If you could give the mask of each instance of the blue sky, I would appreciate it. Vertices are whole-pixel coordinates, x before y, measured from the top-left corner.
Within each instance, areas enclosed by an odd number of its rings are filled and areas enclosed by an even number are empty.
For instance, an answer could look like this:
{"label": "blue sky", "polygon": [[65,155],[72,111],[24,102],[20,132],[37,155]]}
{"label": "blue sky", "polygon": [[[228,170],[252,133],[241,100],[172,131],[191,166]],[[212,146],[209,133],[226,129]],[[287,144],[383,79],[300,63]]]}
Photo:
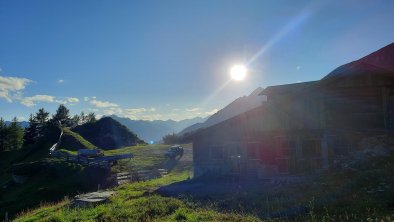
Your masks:
{"label": "blue sky", "polygon": [[[394,41],[394,1],[343,0],[339,1],[246,1],[211,0],[179,1],[168,0],[164,1],[38,1],[0,0],[0,116],[8,120],[15,116],[23,118],[43,107],[53,113],[60,103],[66,103],[72,113],[93,111],[101,115],[115,114],[136,119],[181,119],[207,115],[223,107],[238,97],[249,94],[258,87],[319,79],[339,65],[355,60]],[[251,62],[247,65],[250,70],[246,79],[241,82],[229,81],[229,68],[234,64]]]}

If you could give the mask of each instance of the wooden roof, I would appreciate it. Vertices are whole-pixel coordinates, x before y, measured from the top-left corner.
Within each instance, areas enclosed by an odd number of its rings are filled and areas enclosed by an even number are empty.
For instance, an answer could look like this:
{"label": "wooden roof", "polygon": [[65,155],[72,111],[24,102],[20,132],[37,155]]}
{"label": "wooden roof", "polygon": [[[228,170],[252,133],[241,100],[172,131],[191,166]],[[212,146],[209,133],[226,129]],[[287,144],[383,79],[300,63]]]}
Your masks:
{"label": "wooden roof", "polygon": [[308,81],[310,82],[305,82],[289,84],[282,85],[270,86],[264,89],[259,95],[264,95],[281,94],[296,93],[300,92],[310,86],[311,86],[319,81]]}

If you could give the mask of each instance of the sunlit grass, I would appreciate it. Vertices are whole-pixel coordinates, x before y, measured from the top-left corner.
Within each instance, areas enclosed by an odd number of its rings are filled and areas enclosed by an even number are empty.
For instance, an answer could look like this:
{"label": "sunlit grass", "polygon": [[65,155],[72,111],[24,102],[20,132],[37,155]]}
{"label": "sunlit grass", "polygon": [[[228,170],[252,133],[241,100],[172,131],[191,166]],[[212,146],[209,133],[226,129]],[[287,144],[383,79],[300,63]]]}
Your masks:
{"label": "sunlit grass", "polygon": [[113,167],[113,171],[116,172],[135,170],[151,170],[161,168],[165,163],[168,159],[165,157],[164,152],[168,149],[169,145],[141,145],[137,146],[126,147],[119,149],[103,151],[105,155],[113,155],[127,153],[131,153],[135,156],[130,160],[123,160],[119,161],[118,165]]}
{"label": "sunlit grass", "polygon": [[82,208],[74,208],[70,206],[70,201],[66,199],[58,203],[51,205],[42,205],[39,209],[21,213],[15,221],[187,221],[261,221],[251,215],[231,213],[222,213],[208,207],[192,207],[184,200],[171,197],[164,197],[155,193],[155,190],[163,186],[188,179],[191,165],[186,166],[184,165],[179,168],[175,167],[173,171],[168,176],[144,182],[125,184],[115,188],[116,194],[111,198],[111,202],[94,207]]}
{"label": "sunlit grass", "polygon": [[60,144],[60,148],[57,149],[63,149],[68,150],[75,151],[79,149],[93,149],[97,148],[97,147],[85,139],[80,135],[79,134],[72,131],[68,128],[64,127],[63,130],[63,136],[62,141]]}
{"label": "sunlit grass", "polygon": [[[117,193],[111,198],[111,202],[94,207],[82,208],[71,208],[68,199],[52,205],[44,205],[37,209],[22,213],[16,221],[290,221],[392,221],[394,217],[393,211],[388,208],[389,204],[393,203],[394,195],[392,187],[394,176],[393,166],[394,162],[394,155],[383,157],[368,158],[368,164],[361,163],[352,170],[333,171],[322,174],[307,183],[296,185],[274,185],[262,188],[250,189],[227,193],[211,193],[205,197],[199,198],[184,195],[171,197],[162,196],[157,192],[158,188],[189,179],[192,168],[192,161],[190,145],[186,145],[184,160],[178,162],[166,177],[138,183],[124,184],[113,189]],[[106,155],[131,152],[136,155],[131,161],[118,164],[123,168],[139,166],[140,169],[148,169],[163,166],[169,161],[163,155],[168,146],[149,145],[149,146],[128,147],[112,151],[105,151]],[[145,158],[149,153],[153,153],[149,158]],[[385,192],[377,191],[383,187]]]}

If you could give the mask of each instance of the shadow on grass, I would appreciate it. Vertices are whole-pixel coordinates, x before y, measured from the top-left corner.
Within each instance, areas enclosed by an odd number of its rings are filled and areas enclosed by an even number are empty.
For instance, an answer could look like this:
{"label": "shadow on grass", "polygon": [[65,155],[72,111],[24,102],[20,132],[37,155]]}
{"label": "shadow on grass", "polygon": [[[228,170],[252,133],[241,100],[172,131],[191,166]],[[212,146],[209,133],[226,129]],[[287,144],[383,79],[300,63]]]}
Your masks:
{"label": "shadow on grass", "polygon": [[195,205],[198,207],[210,206],[222,212],[234,212],[251,214],[263,219],[270,218],[280,218],[284,217],[289,218],[308,213],[311,204],[311,199],[305,197],[298,192],[294,192],[300,188],[293,186],[279,187],[276,185],[270,184],[266,182],[239,180],[234,179],[229,181],[220,180],[209,178],[188,180],[175,183],[160,188],[156,191],[161,195],[180,198],[190,205]]}

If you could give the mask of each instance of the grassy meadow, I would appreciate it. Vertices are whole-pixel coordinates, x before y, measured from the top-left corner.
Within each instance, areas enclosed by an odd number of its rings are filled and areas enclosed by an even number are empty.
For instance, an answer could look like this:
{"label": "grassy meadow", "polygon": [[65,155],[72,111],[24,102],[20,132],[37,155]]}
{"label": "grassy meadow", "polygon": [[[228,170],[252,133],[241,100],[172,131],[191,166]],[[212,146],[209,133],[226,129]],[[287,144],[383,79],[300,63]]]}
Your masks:
{"label": "grassy meadow", "polygon": [[[132,169],[137,170],[153,169],[169,167],[170,171],[167,176],[143,182],[130,183],[112,188],[116,193],[107,203],[92,207],[76,208],[71,205],[71,197],[66,197],[61,201],[53,203],[42,203],[40,207],[22,212],[18,215],[15,221],[390,221],[394,220],[393,206],[394,200],[393,184],[394,174],[394,155],[374,156],[364,161],[355,163],[349,168],[329,171],[315,176],[306,182],[291,184],[271,184],[264,182],[247,182],[237,181],[223,182],[212,180],[192,180],[192,145],[185,145],[185,152],[183,157],[178,161],[173,162],[166,159],[164,153],[168,146],[162,145],[145,145],[105,151],[106,155],[126,153],[132,152],[135,156],[133,159],[120,161],[113,169],[114,172],[121,172]],[[197,189],[191,192],[179,192],[172,195],[165,195],[160,189],[170,187],[187,187],[198,185],[204,189]],[[238,188],[232,192],[228,192],[227,186],[234,186]]]}
{"label": "grassy meadow", "polygon": [[[209,205],[202,207],[191,201],[179,198],[161,196],[154,192],[159,188],[177,182],[184,181],[190,179],[190,175],[192,163],[191,146],[186,144],[184,157],[174,166],[169,174],[164,177],[143,182],[125,184],[112,189],[117,192],[111,199],[109,203],[103,204],[95,207],[81,208],[75,208],[70,205],[70,198],[66,198],[58,203],[50,203],[42,204],[39,208],[22,212],[14,221],[186,221],[260,221],[259,219],[250,215],[237,213],[221,212],[214,209]],[[162,145],[148,145],[144,146],[127,147],[122,149],[106,151],[106,155],[131,152],[136,155],[133,159],[120,162],[121,163],[113,169],[117,171],[130,168],[147,169],[152,169],[156,167],[162,167],[168,164],[168,160],[164,157],[164,151],[169,147]]]}

